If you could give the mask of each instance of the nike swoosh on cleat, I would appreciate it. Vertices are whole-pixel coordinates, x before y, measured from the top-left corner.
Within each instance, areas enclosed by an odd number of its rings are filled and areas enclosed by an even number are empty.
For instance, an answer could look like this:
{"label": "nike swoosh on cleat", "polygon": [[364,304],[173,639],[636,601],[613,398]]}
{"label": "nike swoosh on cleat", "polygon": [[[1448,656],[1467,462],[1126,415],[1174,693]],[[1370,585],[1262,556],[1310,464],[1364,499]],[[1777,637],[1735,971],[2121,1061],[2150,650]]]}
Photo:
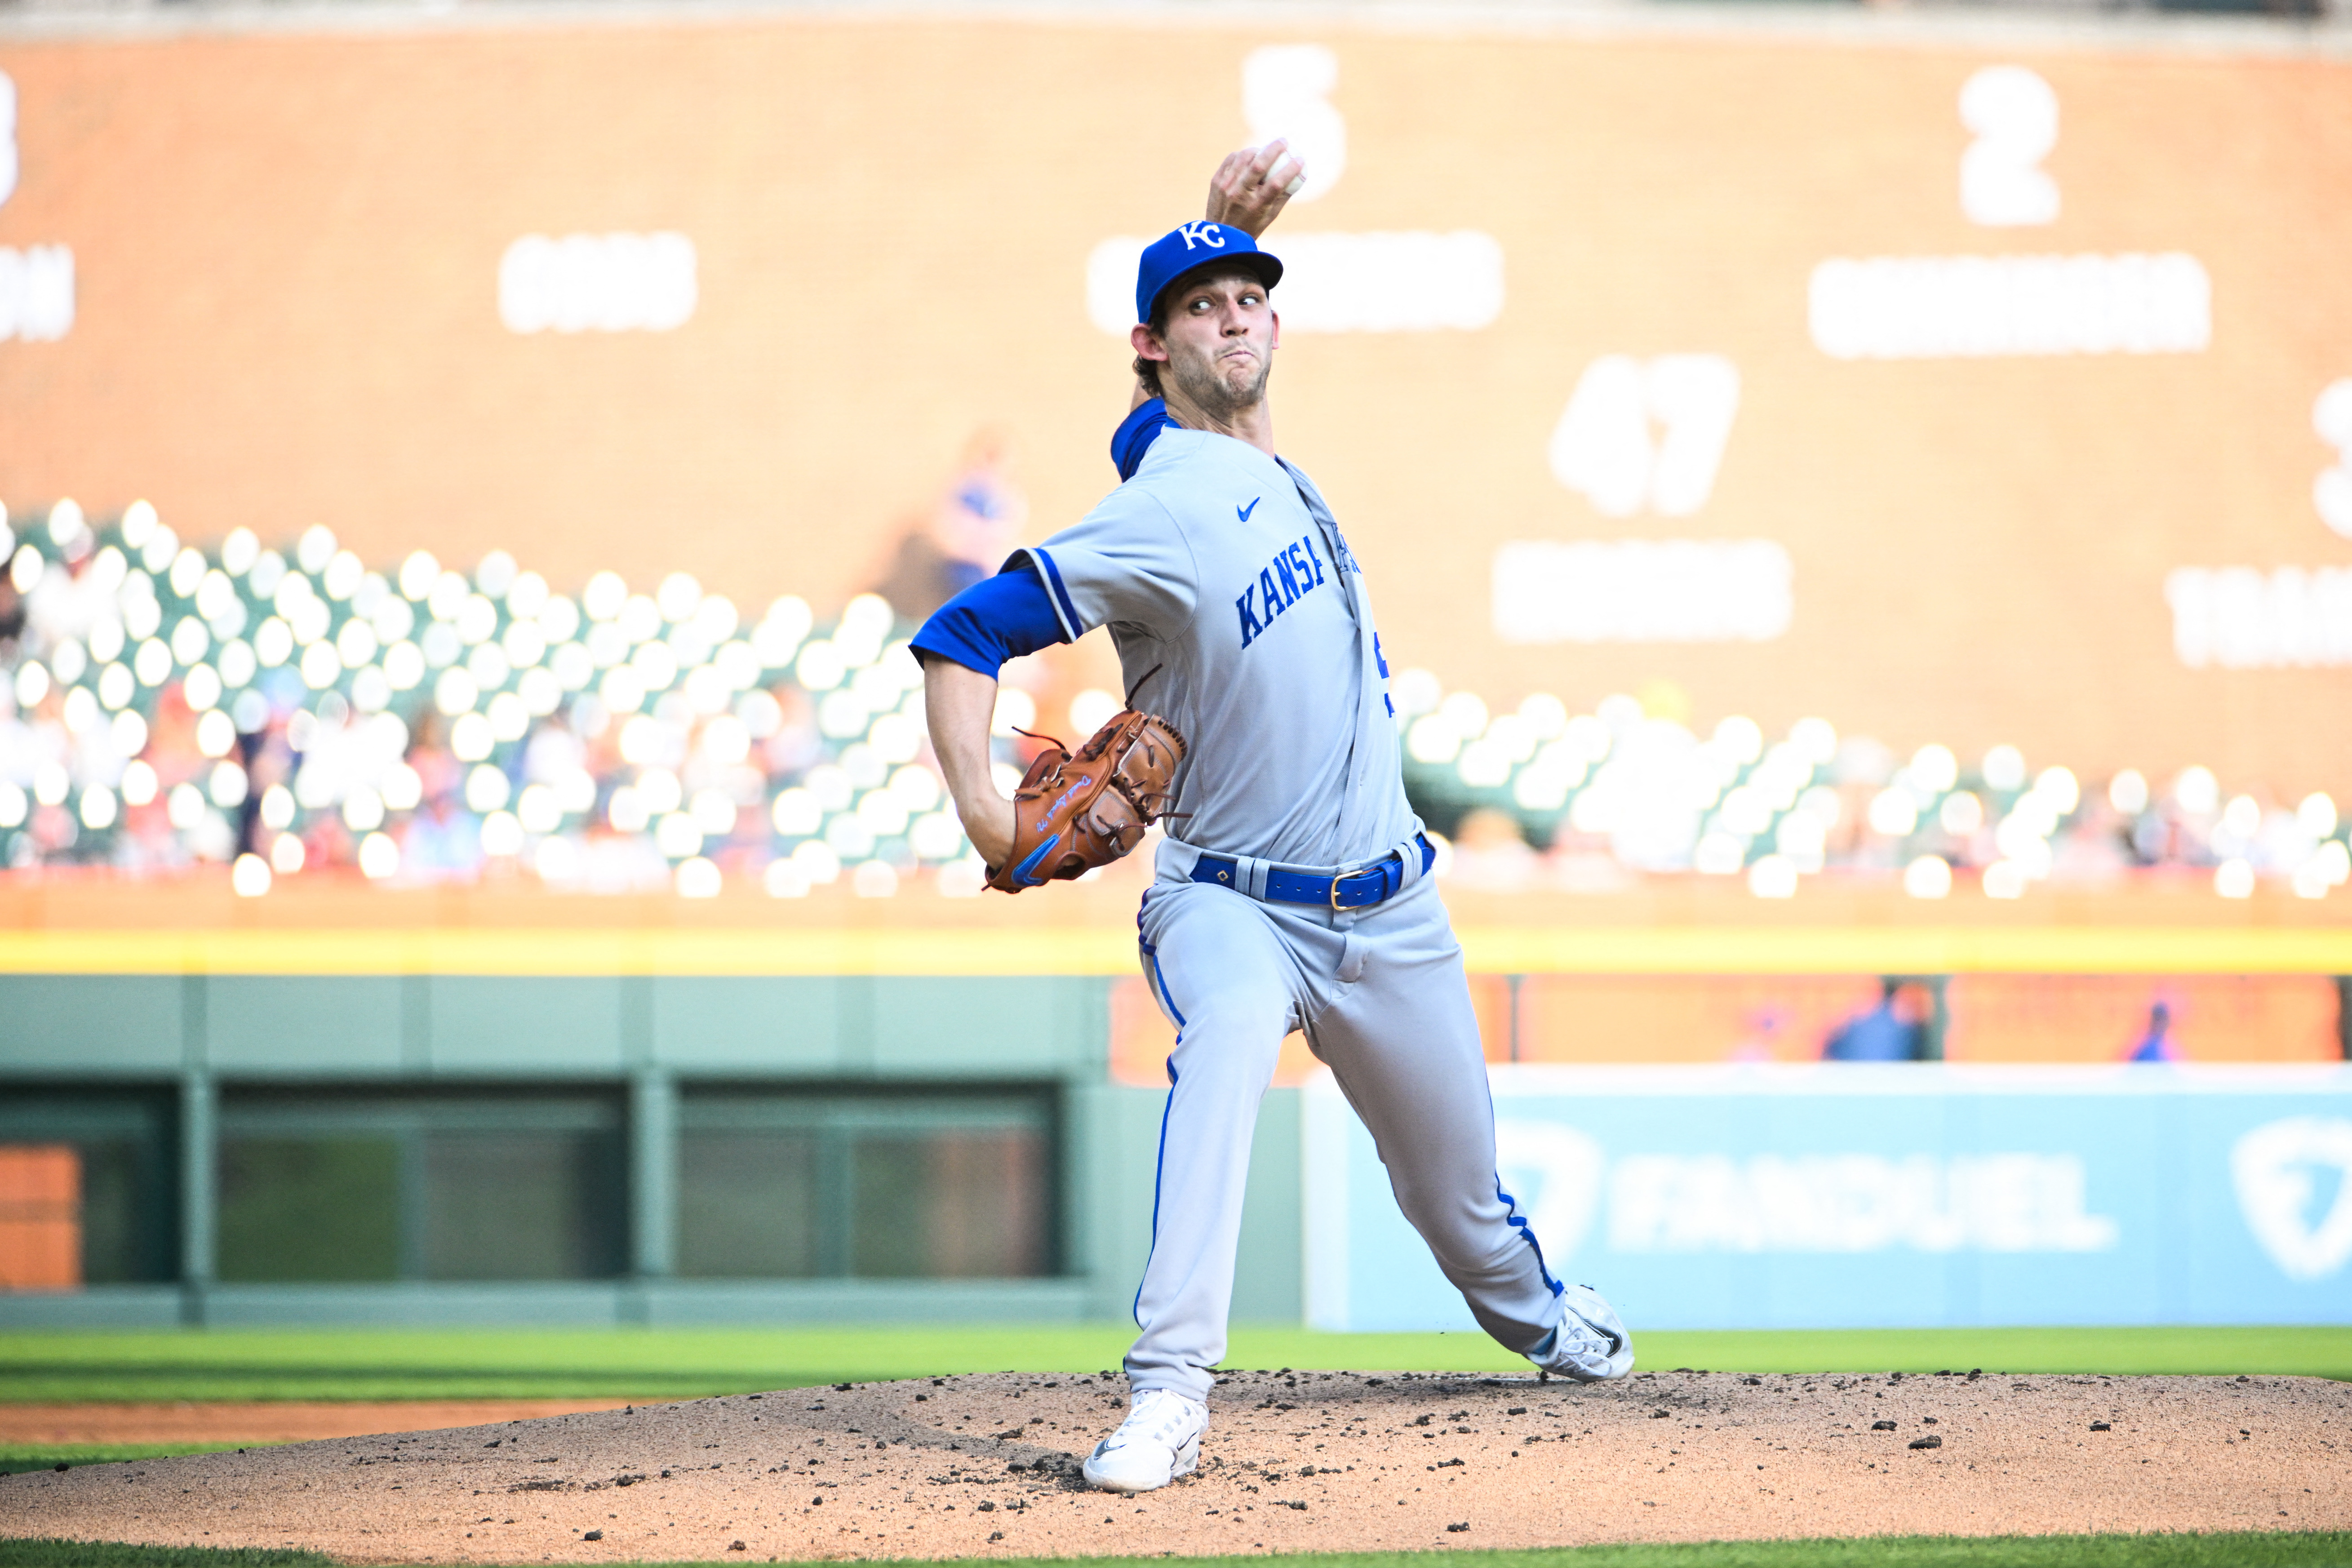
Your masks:
{"label": "nike swoosh on cleat", "polygon": [[1236,510],[1238,519],[1245,522],[1249,520],[1256,506],[1263,498],[1253,498],[1252,502],[1245,508],[1237,506]]}

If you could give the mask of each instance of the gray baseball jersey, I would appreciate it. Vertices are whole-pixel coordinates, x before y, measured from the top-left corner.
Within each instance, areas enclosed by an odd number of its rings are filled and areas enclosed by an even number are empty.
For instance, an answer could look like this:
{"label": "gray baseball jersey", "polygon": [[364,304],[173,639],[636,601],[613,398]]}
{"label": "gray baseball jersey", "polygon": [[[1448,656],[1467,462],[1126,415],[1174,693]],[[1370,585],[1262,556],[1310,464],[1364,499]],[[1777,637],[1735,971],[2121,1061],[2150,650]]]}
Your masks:
{"label": "gray baseball jersey", "polygon": [[[1241,1211],[1255,1116],[1286,1034],[1302,1028],[1371,1132],[1401,1206],[1486,1329],[1520,1352],[1542,1343],[1561,1319],[1560,1289],[1496,1173],[1492,1104],[1459,947],[1414,839],[1421,829],[1402,790],[1396,722],[1363,576],[1320,495],[1300,471],[1236,438],[1171,428],[1159,436],[1136,475],[1078,524],[1030,550],[1069,637],[1108,626],[1138,706],[1166,717],[1189,741],[1171,826],[1139,918],[1144,973],[1178,1032],[1158,1161],[1151,1251],[1135,1303],[1140,1334],[1125,1361],[1134,1392],[1163,1387],[1204,1399],[1223,1351]],[[1192,875],[1202,855],[1234,859],[1242,885],[1263,889],[1267,867],[1328,870],[1369,865],[1394,852],[1404,866],[1398,892],[1377,906],[1346,910],[1270,902]]]}
{"label": "gray baseball jersey", "polygon": [[1099,625],[1110,629],[1133,700],[1171,722],[1189,742],[1177,789],[1177,836],[1196,846],[1305,866],[1361,865],[1408,839],[1417,827],[1401,781],[1398,739],[1376,630],[1360,573],[1328,509],[1303,474],[1245,442],[1212,433],[1171,428],[1156,440],[1138,472],[1079,523],[1030,550],[1071,639]]}

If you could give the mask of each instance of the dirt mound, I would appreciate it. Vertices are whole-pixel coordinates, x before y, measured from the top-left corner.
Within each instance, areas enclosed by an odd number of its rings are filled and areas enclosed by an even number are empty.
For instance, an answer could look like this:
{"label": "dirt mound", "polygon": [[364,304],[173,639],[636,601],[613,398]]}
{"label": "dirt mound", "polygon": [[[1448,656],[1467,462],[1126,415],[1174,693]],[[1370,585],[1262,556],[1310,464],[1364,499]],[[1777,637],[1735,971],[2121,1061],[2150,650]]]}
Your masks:
{"label": "dirt mound", "polygon": [[620,1407],[622,1400],[530,1400],[525,1399],[359,1402],[286,1401],[0,1405],[0,1444],[41,1446],[68,1444],[281,1443],[355,1436],[420,1431]]}
{"label": "dirt mound", "polygon": [[2352,1493],[2339,1484],[2352,1437],[2352,1387],[2315,1379],[1962,1375],[1771,1377],[1659,1372],[1606,1387],[1444,1374],[1236,1373],[1220,1380],[1201,1473],[1160,1492],[1128,1500],[1084,1489],[1076,1464],[1125,1408],[1122,1380],[1012,1374],[788,1391],[413,1434],[31,1474],[0,1481],[0,1533],[173,1543],[314,1547],[352,1563],[489,1563],[1118,1554],[1385,1550],[1846,1534],[2352,1528]]}

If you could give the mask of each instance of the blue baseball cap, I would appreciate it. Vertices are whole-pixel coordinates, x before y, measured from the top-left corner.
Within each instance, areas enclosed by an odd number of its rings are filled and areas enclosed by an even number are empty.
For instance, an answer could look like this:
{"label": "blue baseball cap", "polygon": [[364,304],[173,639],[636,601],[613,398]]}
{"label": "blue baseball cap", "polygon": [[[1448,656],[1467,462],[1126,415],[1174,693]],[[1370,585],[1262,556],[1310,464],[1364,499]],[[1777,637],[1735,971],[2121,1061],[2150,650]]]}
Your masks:
{"label": "blue baseball cap", "polygon": [[1281,279],[1284,269],[1279,258],[1259,249],[1252,235],[1238,227],[1198,220],[1182,225],[1144,248],[1139,261],[1136,297],[1137,322],[1148,322],[1160,295],[1192,273],[1212,264],[1238,262],[1270,290]]}

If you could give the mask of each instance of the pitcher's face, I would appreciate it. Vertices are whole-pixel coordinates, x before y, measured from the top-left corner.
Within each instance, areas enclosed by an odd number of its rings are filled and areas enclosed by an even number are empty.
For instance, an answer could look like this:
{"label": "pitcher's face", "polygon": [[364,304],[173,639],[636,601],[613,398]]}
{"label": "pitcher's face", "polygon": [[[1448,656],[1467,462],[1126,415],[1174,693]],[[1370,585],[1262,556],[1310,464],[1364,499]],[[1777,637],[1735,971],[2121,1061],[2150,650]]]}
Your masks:
{"label": "pitcher's face", "polygon": [[1164,330],[1159,336],[1177,391],[1204,412],[1222,418],[1263,401],[1279,334],[1279,321],[1263,284],[1252,274],[1237,271],[1208,274],[1187,281],[1169,295]]}

